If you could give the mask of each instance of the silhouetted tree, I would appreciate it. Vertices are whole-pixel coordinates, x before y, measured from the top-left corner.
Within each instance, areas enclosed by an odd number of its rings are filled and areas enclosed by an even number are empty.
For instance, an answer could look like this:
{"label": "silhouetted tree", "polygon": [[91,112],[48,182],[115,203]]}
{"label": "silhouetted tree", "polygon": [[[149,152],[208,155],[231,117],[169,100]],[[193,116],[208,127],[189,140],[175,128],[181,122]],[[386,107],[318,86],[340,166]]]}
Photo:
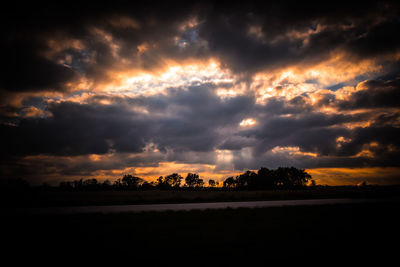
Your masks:
{"label": "silhouetted tree", "polygon": [[272,189],[283,188],[281,189],[300,188],[306,186],[311,177],[305,170],[292,167],[280,167],[275,170],[270,170],[266,168],[260,168],[257,173],[252,171],[248,171],[234,178],[232,177],[227,178],[224,182],[224,187],[228,188],[249,189]]}
{"label": "silhouetted tree", "polygon": [[82,190],[83,188],[83,179],[79,179],[81,180],[74,180],[73,183],[73,188],[77,190]]}
{"label": "silhouetted tree", "polygon": [[174,173],[165,177],[165,181],[173,188],[178,188],[180,185],[183,178],[183,177],[178,174],[178,173]]}
{"label": "silhouetted tree", "polygon": [[161,189],[166,189],[179,188],[181,181],[184,178],[177,173],[174,173],[172,174],[164,177],[160,176],[157,180],[157,187]]}
{"label": "silhouetted tree", "polygon": [[209,185],[209,187],[215,187],[216,185],[216,184],[215,180],[210,179],[208,183]]}
{"label": "silhouetted tree", "polygon": [[128,189],[137,189],[141,187],[145,181],[141,178],[137,177],[127,174],[128,175],[124,175],[121,181],[122,181],[122,186]]}
{"label": "silhouetted tree", "polygon": [[246,171],[246,172],[236,177],[236,187],[241,189],[246,188],[253,188],[256,180],[257,178],[257,174],[254,172],[250,171]]}
{"label": "silhouetted tree", "polygon": [[154,189],[156,185],[155,184],[154,182],[150,182],[150,183],[146,181],[141,185],[141,189],[144,190],[149,190]]}
{"label": "silhouetted tree", "polygon": [[60,189],[69,191],[73,189],[74,187],[73,188],[73,183],[70,181],[62,181],[64,182],[60,182],[59,187]]}
{"label": "silhouetted tree", "polygon": [[97,180],[98,179],[86,179],[88,180],[83,180],[82,183],[82,189],[87,190],[94,190],[99,189],[100,186]]}
{"label": "silhouetted tree", "polygon": [[118,178],[118,179],[114,181],[113,186],[113,188],[117,189],[121,189],[122,187],[122,182],[120,178]]}
{"label": "silhouetted tree", "polygon": [[192,173],[188,173],[185,179],[185,182],[187,186],[191,188],[198,187],[202,187],[204,184],[203,179],[200,179],[198,174]]}
{"label": "silhouetted tree", "polygon": [[257,173],[258,176],[253,186],[258,189],[272,189],[276,187],[276,178],[275,171],[267,168],[263,168],[263,167],[259,169]]}
{"label": "silhouetted tree", "polygon": [[311,178],[311,174],[310,176],[304,169],[298,169],[294,167],[280,167],[276,170],[276,174],[277,186],[281,188],[297,188],[304,187]]}
{"label": "silhouetted tree", "polygon": [[236,187],[236,180],[232,177],[228,177],[223,183],[223,187],[228,188],[232,188]]}
{"label": "silhouetted tree", "polygon": [[112,188],[111,182],[107,179],[106,180],[105,179],[101,185],[101,188],[107,190],[108,190]]}
{"label": "silhouetted tree", "polygon": [[[235,188],[243,190],[287,189],[301,188],[310,183],[314,188],[316,185],[315,181],[311,180],[311,176],[303,169],[298,169],[294,167],[280,167],[275,170],[264,168],[260,168],[257,172],[251,171],[247,171],[235,177],[228,177],[223,183],[223,188]],[[144,190],[156,188],[163,189],[176,189],[180,187],[183,177],[176,172],[165,177],[161,176],[154,182],[150,183],[141,178],[129,174],[124,175],[122,179],[118,179],[112,184],[107,180],[102,183],[95,179],[77,180],[70,182],[61,182],[58,188],[65,190],[86,190],[115,189],[119,190],[126,189],[140,189]],[[204,185],[203,179],[200,179],[199,175],[195,173],[188,173],[185,179],[185,186],[192,188],[197,188]],[[208,183],[210,187],[218,186],[219,183],[214,180],[210,179]],[[366,182],[361,185],[366,186]]]}
{"label": "silhouetted tree", "polygon": [[163,176],[160,176],[157,180],[157,186],[158,188],[163,190],[168,189],[170,189],[170,186],[166,181]]}

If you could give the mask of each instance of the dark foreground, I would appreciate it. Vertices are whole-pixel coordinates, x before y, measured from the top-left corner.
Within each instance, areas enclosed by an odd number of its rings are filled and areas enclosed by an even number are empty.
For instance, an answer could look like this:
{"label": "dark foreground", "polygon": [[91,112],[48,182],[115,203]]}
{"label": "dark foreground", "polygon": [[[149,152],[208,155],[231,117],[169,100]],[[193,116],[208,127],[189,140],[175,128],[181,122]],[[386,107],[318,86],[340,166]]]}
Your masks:
{"label": "dark foreground", "polygon": [[369,203],[393,201],[399,201],[400,198],[365,199],[336,198],[330,199],[314,199],[292,200],[279,200],[257,201],[253,201],[217,202],[193,203],[148,204],[137,205],[115,205],[93,206],[80,206],[58,207],[37,207],[15,208],[0,208],[0,213],[5,213],[17,215],[25,214],[26,215],[63,215],[86,214],[94,214],[103,213],[101,214],[124,213],[128,212],[130,213],[151,212],[180,211],[203,210],[233,208],[264,208],[273,207],[296,206],[312,206],[321,205],[344,204]]}
{"label": "dark foreground", "polygon": [[127,260],[131,266],[165,265],[244,266],[270,266],[274,261],[316,264],[324,266],[329,263],[370,263],[375,260],[382,266],[387,266],[390,261],[397,258],[399,239],[399,203],[391,201],[374,203],[246,209],[228,209],[197,211],[126,213],[117,214],[35,215],[4,216],[0,218],[3,223],[3,244],[8,244],[3,252],[4,258],[12,257],[14,264],[22,261],[35,262],[54,261],[55,267],[62,262],[81,263],[85,260],[93,263],[111,259],[115,263],[121,260]]}
{"label": "dark foreground", "polygon": [[16,207],[51,207],[74,206],[92,206],[115,205],[159,204],[182,203],[226,202],[239,201],[257,201],[280,200],[319,199],[341,198],[364,199],[370,199],[400,197],[400,186],[368,186],[364,187],[346,186],[328,186],[324,187],[307,188],[295,190],[270,190],[250,191],[219,189],[182,190],[150,190],[138,191],[132,190],[110,191],[66,191],[55,189],[37,188],[33,188],[26,190],[14,191],[10,190],[0,191],[0,207],[11,208]]}

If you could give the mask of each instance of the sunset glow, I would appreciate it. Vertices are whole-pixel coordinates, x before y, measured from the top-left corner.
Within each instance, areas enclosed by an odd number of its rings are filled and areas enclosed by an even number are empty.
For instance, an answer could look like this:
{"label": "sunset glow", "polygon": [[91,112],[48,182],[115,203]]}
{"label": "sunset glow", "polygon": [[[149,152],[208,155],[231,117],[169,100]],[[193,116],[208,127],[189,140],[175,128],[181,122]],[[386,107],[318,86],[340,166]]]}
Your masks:
{"label": "sunset glow", "polygon": [[185,4],[166,15],[155,7],[144,9],[109,10],[77,12],[73,20],[43,13],[43,23],[35,20],[16,22],[2,45],[7,54],[3,64],[7,69],[0,87],[0,125],[2,133],[2,162],[0,166],[0,176],[8,178],[24,177],[35,185],[45,182],[56,184],[63,180],[90,178],[115,180],[125,174],[134,174],[153,182],[159,176],[177,172],[184,174],[191,172],[200,174],[205,180],[212,179],[220,181],[248,170],[289,166],[307,169],[319,184],[357,184],[363,180],[378,184],[395,184],[400,182],[400,105],[400,43],[396,38],[400,24],[393,2],[360,7],[360,14],[343,7],[340,12],[324,9],[319,13],[302,16],[289,5],[275,15],[245,4],[239,9],[216,8],[213,4]]}

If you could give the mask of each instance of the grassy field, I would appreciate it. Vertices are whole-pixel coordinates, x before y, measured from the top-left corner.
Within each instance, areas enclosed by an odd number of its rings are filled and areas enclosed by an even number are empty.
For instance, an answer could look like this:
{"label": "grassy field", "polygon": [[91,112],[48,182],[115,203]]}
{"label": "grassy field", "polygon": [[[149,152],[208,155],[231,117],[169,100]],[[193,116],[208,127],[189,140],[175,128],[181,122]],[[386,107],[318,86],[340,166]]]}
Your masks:
{"label": "grassy field", "polygon": [[84,192],[74,191],[46,190],[30,190],[22,192],[5,192],[1,193],[0,206],[10,207],[49,206],[65,206],[88,205],[112,205],[135,204],[174,203],[208,202],[229,201],[279,200],[288,199],[304,199],[327,198],[367,198],[400,197],[400,186],[394,186],[387,187],[379,186],[355,187],[344,187],[325,187],[309,188],[301,190],[285,190],[251,191],[205,190],[190,191],[186,190],[166,191],[159,190],[137,191],[88,191]]}
{"label": "grassy field", "polygon": [[[2,242],[7,245],[3,253],[8,256],[15,252],[39,261],[47,259],[51,255],[57,258],[58,262],[70,260],[80,262],[79,258],[98,260],[105,258],[128,259],[133,266],[196,265],[213,266],[269,266],[274,261],[282,262],[291,261],[309,263],[323,259],[323,264],[342,261],[369,262],[374,259],[379,260],[382,266],[387,266],[385,262],[397,257],[400,220],[398,216],[399,206],[398,202],[380,203],[249,209],[231,209],[198,211],[125,214],[104,215],[100,214],[84,215],[2,216],[3,230]],[[15,257],[16,262],[25,258]]]}

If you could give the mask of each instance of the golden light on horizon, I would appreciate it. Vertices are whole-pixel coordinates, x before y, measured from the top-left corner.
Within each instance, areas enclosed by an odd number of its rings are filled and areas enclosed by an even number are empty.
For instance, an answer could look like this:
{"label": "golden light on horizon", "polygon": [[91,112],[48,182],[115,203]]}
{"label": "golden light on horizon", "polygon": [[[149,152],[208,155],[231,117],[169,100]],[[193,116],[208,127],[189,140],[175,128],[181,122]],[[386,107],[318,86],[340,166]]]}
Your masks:
{"label": "golden light on horizon", "polygon": [[200,178],[205,179],[206,182],[209,179],[213,179],[217,181],[222,181],[228,176],[233,176],[238,174],[238,171],[234,172],[230,171],[215,171],[216,166],[208,164],[188,163],[164,162],[160,162],[157,166],[153,167],[137,167],[130,169],[125,169],[123,173],[132,173],[135,175],[145,178],[149,181],[155,181],[159,176],[163,176],[168,175],[172,173],[178,173],[185,178],[187,173],[195,173],[199,174]]}
{"label": "golden light on horizon", "polygon": [[400,109],[397,102],[400,83],[398,74],[400,55],[398,44],[375,38],[396,36],[399,22],[391,3],[376,6],[362,5],[356,15],[345,7],[346,21],[336,19],[337,14],[321,10],[310,20],[309,15],[303,18],[300,4],[293,12],[300,15],[286,19],[281,14],[264,14],[266,9],[243,5],[221,11],[219,5],[197,3],[189,6],[148,5],[144,8],[135,5],[128,9],[105,7],[104,11],[92,13],[92,9],[77,10],[79,16],[54,18],[54,13],[43,9],[43,23],[31,23],[29,16],[19,18],[13,27],[6,27],[4,65],[7,71],[0,85],[0,126],[4,135],[1,155],[6,161],[0,165],[5,177],[31,176],[35,179],[79,179],[84,178],[113,179],[127,173],[149,179],[175,172],[181,173],[194,172],[218,179],[258,167],[276,168],[280,166],[309,167],[319,178],[331,182],[334,173],[341,177],[338,181],[354,181],[358,179],[350,167],[359,167],[360,175],[374,181],[373,174],[381,177],[376,166],[396,167],[400,145],[396,139],[400,128]]}
{"label": "golden light on horizon", "polygon": [[364,181],[370,184],[388,185],[397,180],[400,175],[400,168],[396,167],[360,167],[356,168],[324,168],[306,169],[307,172],[312,175],[313,179],[316,180],[317,184],[324,185],[355,185],[359,184]]}

